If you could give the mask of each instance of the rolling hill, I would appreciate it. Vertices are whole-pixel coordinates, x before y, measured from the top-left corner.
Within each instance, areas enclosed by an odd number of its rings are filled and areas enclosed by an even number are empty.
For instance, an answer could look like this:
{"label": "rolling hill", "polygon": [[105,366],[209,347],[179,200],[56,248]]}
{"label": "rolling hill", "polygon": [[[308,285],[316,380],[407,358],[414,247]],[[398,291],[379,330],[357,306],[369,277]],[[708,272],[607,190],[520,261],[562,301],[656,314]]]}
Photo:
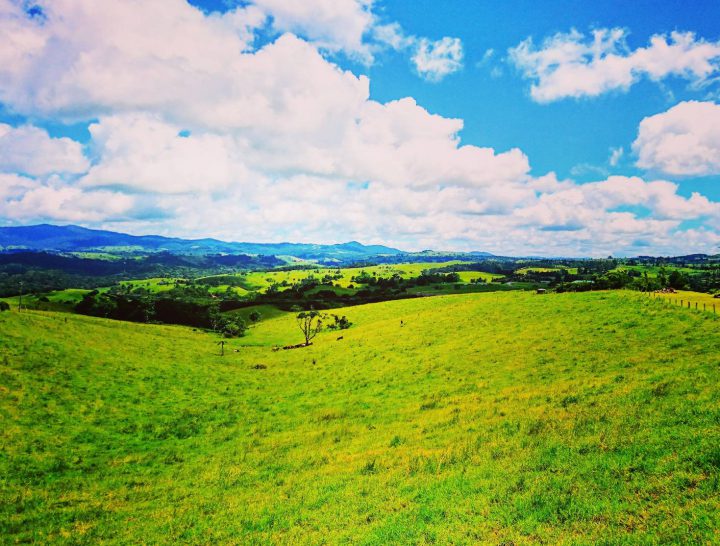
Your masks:
{"label": "rolling hill", "polygon": [[217,336],[181,327],[136,324],[44,312],[0,312],[0,476],[0,536],[3,542],[70,543],[415,544],[664,544],[716,542],[720,518],[719,320],[626,291],[536,296],[528,293],[497,293],[396,301],[342,309],[354,325],[343,333],[323,331],[309,348],[274,351],[272,347],[302,341],[292,313],[265,318],[246,337],[230,341],[220,357]]}
{"label": "rolling hill", "polygon": [[152,235],[137,236],[109,231],[89,229],[73,225],[61,226],[43,224],[31,226],[0,227],[0,248],[45,251],[83,252],[100,251],[132,250],[144,252],[169,252],[179,254],[201,255],[222,253],[233,254],[268,255],[292,256],[298,258],[312,260],[330,260],[335,259],[343,261],[359,260],[378,255],[397,255],[403,253],[400,250],[380,245],[364,245],[355,241],[340,244],[328,245],[292,243],[258,243],[226,242],[208,238],[204,239],[190,240]]}

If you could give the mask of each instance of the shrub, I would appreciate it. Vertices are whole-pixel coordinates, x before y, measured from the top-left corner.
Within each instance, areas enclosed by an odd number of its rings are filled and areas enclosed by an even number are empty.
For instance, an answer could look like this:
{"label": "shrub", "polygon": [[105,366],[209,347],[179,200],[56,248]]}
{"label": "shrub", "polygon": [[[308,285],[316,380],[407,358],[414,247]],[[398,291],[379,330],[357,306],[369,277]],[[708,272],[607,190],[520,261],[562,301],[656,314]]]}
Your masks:
{"label": "shrub", "polygon": [[247,327],[246,323],[239,317],[224,317],[217,325],[217,330],[225,337],[241,337],[246,333]]}

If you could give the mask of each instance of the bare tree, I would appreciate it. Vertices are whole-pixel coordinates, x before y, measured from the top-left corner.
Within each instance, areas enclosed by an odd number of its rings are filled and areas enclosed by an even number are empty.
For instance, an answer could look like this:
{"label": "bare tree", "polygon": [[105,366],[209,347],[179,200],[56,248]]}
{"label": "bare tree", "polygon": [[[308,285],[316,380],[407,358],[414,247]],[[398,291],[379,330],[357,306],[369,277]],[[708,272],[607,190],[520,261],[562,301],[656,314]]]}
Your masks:
{"label": "bare tree", "polygon": [[301,330],[305,338],[305,346],[310,345],[310,341],[319,333],[322,328],[322,317],[319,312],[312,310],[310,311],[302,312],[297,315],[296,319],[298,326]]}

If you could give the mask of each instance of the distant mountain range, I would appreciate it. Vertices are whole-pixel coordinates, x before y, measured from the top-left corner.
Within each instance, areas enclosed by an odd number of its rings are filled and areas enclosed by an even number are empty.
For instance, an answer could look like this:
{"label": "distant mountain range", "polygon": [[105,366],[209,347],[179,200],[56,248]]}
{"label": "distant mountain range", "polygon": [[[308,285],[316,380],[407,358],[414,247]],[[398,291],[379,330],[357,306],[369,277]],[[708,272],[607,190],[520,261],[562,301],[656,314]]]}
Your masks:
{"label": "distant mountain range", "polygon": [[226,242],[210,238],[193,240],[152,235],[138,236],[110,231],[89,229],[74,225],[60,226],[44,224],[29,226],[0,227],[0,250],[21,250],[67,252],[135,252],[148,253],[165,252],[188,255],[227,254],[238,254],[288,256],[306,260],[337,260],[343,262],[365,259],[376,256],[395,256],[403,254],[402,250],[380,245],[364,245],[355,241],[346,243],[329,245],[290,243],[264,243]]}

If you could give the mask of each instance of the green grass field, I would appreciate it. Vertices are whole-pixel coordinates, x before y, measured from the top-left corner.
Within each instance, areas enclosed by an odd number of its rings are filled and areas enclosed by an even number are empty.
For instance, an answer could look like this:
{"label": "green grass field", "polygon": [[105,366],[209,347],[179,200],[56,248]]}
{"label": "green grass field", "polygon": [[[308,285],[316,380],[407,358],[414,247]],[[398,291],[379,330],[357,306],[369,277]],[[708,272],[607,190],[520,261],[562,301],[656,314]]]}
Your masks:
{"label": "green grass field", "polygon": [[[43,310],[72,312],[75,305],[77,305],[90,290],[72,288],[33,295],[27,294],[22,297],[23,305],[32,308],[38,307]],[[5,301],[13,308],[17,308],[20,303],[20,296],[11,296],[13,297],[0,298],[0,301]],[[47,301],[40,299],[45,297]]]}
{"label": "green grass field", "polygon": [[[320,280],[326,275],[335,275],[339,268],[318,268],[305,270],[271,271],[250,271],[236,276],[242,280],[241,294],[250,291],[263,291],[273,284],[286,282],[291,285],[312,276]],[[339,269],[342,278],[332,281],[341,288],[346,288],[353,283],[352,278],[363,272],[380,277],[389,278],[395,273],[406,279],[419,276],[425,270],[460,264],[459,260],[436,263],[431,262],[421,263],[413,263],[390,265],[381,265],[353,268],[344,267]],[[474,279],[481,278],[488,282],[500,275],[482,272],[460,272],[461,281],[468,283]],[[202,282],[202,278],[198,280]]]}
{"label": "green grass field", "polygon": [[168,291],[175,287],[175,282],[179,279],[167,277],[157,277],[159,278],[138,279],[127,281],[121,281],[118,283],[122,286],[126,286],[130,285],[134,288],[142,288],[152,292],[159,292]]}
{"label": "green grass field", "polygon": [[689,291],[679,290],[674,293],[655,293],[652,297],[661,298],[669,304],[687,306],[689,301],[692,310],[697,303],[697,310],[703,310],[707,312],[716,313],[720,316],[720,298],[714,298],[711,294]]}
{"label": "green grass field", "polygon": [[578,268],[562,267],[527,267],[516,270],[516,274],[525,274],[529,272],[544,273],[556,271],[560,271],[564,270],[571,274],[577,275],[578,271]]}
{"label": "green grass field", "polygon": [[646,272],[649,278],[657,278],[662,268],[668,274],[674,270],[691,275],[693,274],[697,274],[699,270],[690,267],[668,266],[654,266],[645,264],[641,265],[631,265],[625,264],[611,271],[636,271],[645,274]]}
{"label": "green grass field", "polygon": [[245,337],[230,341],[221,358],[216,336],[184,327],[133,324],[50,312],[0,312],[0,542],[50,544],[219,543],[242,544],[712,544],[720,540],[720,318],[660,303],[632,292],[533,295],[519,292],[498,292],[395,301],[341,309],[354,324],[345,332],[322,332],[308,348],[274,351],[272,347],[303,341],[290,313],[266,318]]}

